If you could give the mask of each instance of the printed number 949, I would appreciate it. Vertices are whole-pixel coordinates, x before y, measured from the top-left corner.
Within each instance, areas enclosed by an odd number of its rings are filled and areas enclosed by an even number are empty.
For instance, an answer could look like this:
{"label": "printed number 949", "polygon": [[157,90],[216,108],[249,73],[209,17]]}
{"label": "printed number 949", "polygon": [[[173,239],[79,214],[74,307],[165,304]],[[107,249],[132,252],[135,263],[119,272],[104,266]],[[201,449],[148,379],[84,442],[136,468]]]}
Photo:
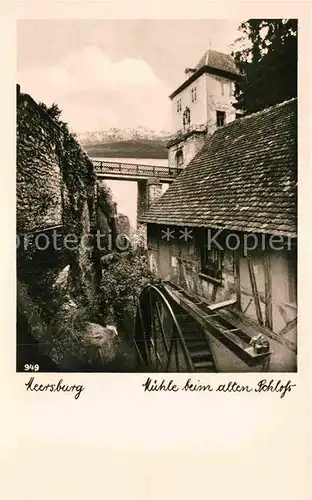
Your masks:
{"label": "printed number 949", "polygon": [[24,367],[24,371],[39,371],[39,365],[37,364],[25,364]]}

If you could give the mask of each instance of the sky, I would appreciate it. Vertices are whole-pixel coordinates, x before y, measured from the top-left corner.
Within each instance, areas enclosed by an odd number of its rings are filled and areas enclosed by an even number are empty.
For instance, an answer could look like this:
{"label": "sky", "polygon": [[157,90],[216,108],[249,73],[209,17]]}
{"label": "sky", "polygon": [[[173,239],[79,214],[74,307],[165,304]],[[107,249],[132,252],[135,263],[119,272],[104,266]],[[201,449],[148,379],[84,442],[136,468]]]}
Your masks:
{"label": "sky", "polygon": [[[17,21],[17,60],[18,80],[22,92],[28,93],[37,101],[50,105],[55,102],[63,112],[61,118],[68,123],[72,131],[76,133],[100,131],[111,127],[124,128],[144,127],[153,130],[171,132],[171,109],[169,95],[185,80],[184,71],[186,67],[195,66],[208,47],[227,53],[231,53],[231,45],[239,35],[237,29],[241,20],[66,20],[24,20]],[[112,190],[119,212],[128,215],[132,227],[136,226],[137,188],[136,182],[116,181],[106,181]]]}
{"label": "sky", "polygon": [[230,46],[238,36],[237,28],[242,20],[61,20],[19,20],[17,29],[18,69],[18,79],[22,92],[31,94],[35,100],[44,102],[48,105],[56,102],[63,111],[62,117],[76,133],[97,131],[113,127],[127,127],[134,128],[140,126],[156,130],[171,131],[171,111],[169,94],[179,86],[184,79],[184,68],[195,65],[208,47],[225,52],[230,52]]}

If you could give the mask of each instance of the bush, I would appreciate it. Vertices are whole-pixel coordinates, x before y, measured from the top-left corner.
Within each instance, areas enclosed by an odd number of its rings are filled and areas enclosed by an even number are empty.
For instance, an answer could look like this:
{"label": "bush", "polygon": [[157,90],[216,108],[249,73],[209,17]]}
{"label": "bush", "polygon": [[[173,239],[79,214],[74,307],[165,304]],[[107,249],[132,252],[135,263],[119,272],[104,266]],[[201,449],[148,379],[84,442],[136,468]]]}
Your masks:
{"label": "bush", "polygon": [[115,255],[113,261],[110,263],[108,268],[103,270],[103,274],[102,281],[100,286],[103,300],[102,305],[107,315],[112,312],[117,320],[121,317],[122,313],[126,310],[134,315],[136,308],[136,302],[143,287],[149,283],[154,283],[160,281],[148,270],[148,262],[147,253],[142,255],[134,251]]}

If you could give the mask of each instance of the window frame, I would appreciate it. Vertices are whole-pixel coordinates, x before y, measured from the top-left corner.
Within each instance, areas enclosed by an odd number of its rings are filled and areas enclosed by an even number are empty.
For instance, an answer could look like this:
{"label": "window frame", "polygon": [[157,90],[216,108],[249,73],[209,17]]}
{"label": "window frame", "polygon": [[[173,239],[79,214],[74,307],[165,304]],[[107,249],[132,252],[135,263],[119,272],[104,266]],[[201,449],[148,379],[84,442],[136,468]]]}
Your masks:
{"label": "window frame", "polygon": [[183,127],[190,127],[191,123],[191,111],[189,107],[187,106],[184,111],[183,114]]}
{"label": "window frame", "polygon": [[197,90],[196,86],[195,86],[191,88],[191,101],[193,102],[197,101]]}
{"label": "window frame", "polygon": [[224,250],[220,250],[220,248],[216,245],[212,244],[210,249],[208,249],[208,230],[206,229],[200,232],[199,240],[200,260],[200,275],[203,276],[209,280],[220,283],[222,283],[223,277],[223,270]]}
{"label": "window frame", "polygon": [[[216,125],[218,128],[224,126],[226,123],[226,115],[225,111],[217,110],[216,111]],[[218,118],[219,118],[222,117],[223,119],[223,120],[222,124],[219,124],[219,122]]]}

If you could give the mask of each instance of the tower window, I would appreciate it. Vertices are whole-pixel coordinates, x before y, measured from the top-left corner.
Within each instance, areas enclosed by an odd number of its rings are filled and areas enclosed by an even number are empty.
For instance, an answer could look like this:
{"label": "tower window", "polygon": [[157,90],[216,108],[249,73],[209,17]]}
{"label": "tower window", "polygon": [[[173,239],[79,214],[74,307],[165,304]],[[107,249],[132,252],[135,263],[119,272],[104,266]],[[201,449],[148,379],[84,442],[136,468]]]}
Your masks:
{"label": "tower window", "polygon": [[220,127],[224,125],[225,123],[225,112],[223,111],[217,111],[216,114],[216,121],[217,127]]}
{"label": "tower window", "polygon": [[182,168],[183,166],[183,152],[184,151],[180,150],[178,152],[177,150],[176,157],[176,165],[178,168]]}
{"label": "tower window", "polygon": [[186,107],[183,113],[183,126],[185,127],[190,126],[191,120],[190,110],[189,107]]}
{"label": "tower window", "polygon": [[178,113],[182,111],[182,103],[181,98],[177,100],[177,111]]}
{"label": "tower window", "polygon": [[197,100],[197,94],[196,87],[192,87],[194,88],[191,88],[191,101],[194,102]]}

